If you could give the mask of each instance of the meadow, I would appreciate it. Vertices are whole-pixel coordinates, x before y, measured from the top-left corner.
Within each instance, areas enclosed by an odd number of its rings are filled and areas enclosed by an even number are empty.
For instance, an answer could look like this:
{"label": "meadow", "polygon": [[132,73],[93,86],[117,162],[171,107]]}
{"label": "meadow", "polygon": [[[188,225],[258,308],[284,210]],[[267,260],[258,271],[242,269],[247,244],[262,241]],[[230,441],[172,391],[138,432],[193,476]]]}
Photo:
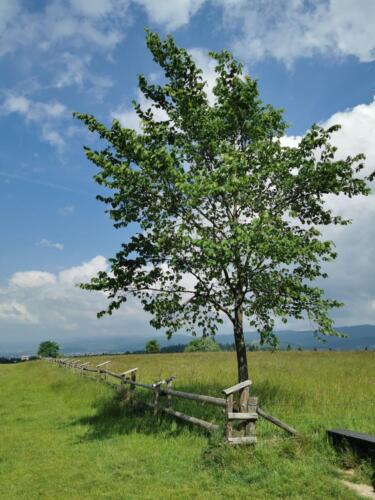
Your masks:
{"label": "meadow", "polygon": [[[296,428],[302,436],[295,439],[261,418],[257,426],[258,443],[254,446],[234,447],[223,444],[220,433],[209,436],[204,431],[166,416],[155,418],[144,403],[152,396],[137,389],[137,397],[130,403],[125,403],[117,391],[95,380],[42,361],[0,366],[0,423],[1,427],[0,464],[0,493],[2,499],[67,498],[72,499],[193,498],[310,499],[333,498],[351,499],[358,497],[340,482],[345,468],[355,469],[352,481],[370,484],[373,472],[371,461],[361,460],[351,453],[337,453],[327,442],[325,432],[327,428],[340,427],[375,434],[375,352],[249,352],[249,368],[253,383],[252,394],[258,396],[260,407]],[[175,388],[204,394],[221,396],[221,390],[236,383],[236,367],[234,353],[207,353],[134,355],[87,358],[94,365],[107,359],[111,360],[110,369],[117,372],[138,367],[138,380],[149,383],[172,375],[176,375]],[[218,423],[224,422],[221,410],[185,400],[173,400],[173,407]]]}

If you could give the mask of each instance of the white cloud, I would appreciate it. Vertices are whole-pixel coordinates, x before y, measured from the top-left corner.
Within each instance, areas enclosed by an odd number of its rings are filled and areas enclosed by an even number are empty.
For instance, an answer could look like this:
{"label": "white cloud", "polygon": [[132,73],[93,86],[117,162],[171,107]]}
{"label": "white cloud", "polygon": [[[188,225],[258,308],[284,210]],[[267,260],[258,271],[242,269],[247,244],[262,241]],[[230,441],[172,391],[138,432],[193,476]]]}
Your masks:
{"label": "white cloud", "polygon": [[164,26],[169,30],[173,30],[181,27],[187,24],[192,16],[196,13],[205,2],[205,0],[181,0],[177,1],[165,0],[134,0],[134,2],[142,6],[146,11],[150,20]]}
{"label": "white cloud", "polygon": [[[75,86],[82,92],[93,94],[96,99],[101,99],[103,95],[113,84],[111,77],[104,74],[95,74],[90,68],[93,58],[105,57],[109,60],[113,49],[123,40],[131,20],[128,13],[129,0],[53,0],[38,3],[32,8],[26,0],[0,0],[0,56],[17,54],[14,60],[22,64],[22,73],[26,75],[25,80],[18,82],[17,88],[25,88],[29,96],[35,90],[58,89]],[[33,103],[26,96],[9,95],[0,112],[19,113],[28,120],[41,122],[43,117],[56,119],[54,112],[60,116],[61,109],[51,107],[51,103]],[[41,133],[42,139],[61,150],[64,145],[64,134],[47,125]]]}
{"label": "white cloud", "polygon": [[139,118],[133,108],[123,107],[118,107],[110,112],[111,118],[119,121],[123,127],[129,128],[134,130],[138,132],[141,130]]}
{"label": "white cloud", "polygon": [[202,76],[204,81],[206,81],[205,91],[207,94],[208,100],[211,105],[215,102],[216,98],[213,93],[213,89],[216,83],[216,78],[215,67],[217,62],[208,55],[208,51],[204,49],[200,48],[190,48],[189,52],[193,58],[197,65],[203,72]]}
{"label": "white cloud", "polygon": [[25,272],[18,272],[14,273],[10,279],[10,284],[22,288],[33,288],[47,285],[56,284],[56,276],[52,273],[40,271],[27,271]]}
{"label": "white cloud", "polygon": [[[95,314],[109,305],[105,294],[82,290],[76,285],[82,282],[87,282],[101,270],[108,269],[107,260],[102,256],[98,255],[92,259],[77,266],[65,269],[58,273],[50,273],[42,271],[28,271],[14,273],[10,278],[7,286],[0,288],[0,337],[2,341],[11,340],[16,336],[24,340],[45,334],[65,336],[74,332],[82,337],[87,336],[91,337],[105,334],[130,336],[150,333],[152,329],[148,324],[149,318],[135,299],[130,298],[115,315],[98,320]],[[17,329],[13,328],[11,337],[7,337],[11,331],[2,326],[16,325]]]}
{"label": "white cloud", "polygon": [[53,248],[58,250],[61,251],[64,249],[64,245],[62,243],[54,242],[51,241],[46,239],[42,239],[36,244],[39,246],[45,247],[48,248]]}
{"label": "white cloud", "polygon": [[329,118],[324,124],[325,128],[337,123],[342,126],[341,130],[333,136],[333,143],[340,148],[338,152],[342,158],[350,155],[354,155],[360,152],[365,154],[367,159],[366,163],[367,167],[364,173],[368,174],[375,169],[375,146],[374,142],[375,126],[375,96],[373,100],[370,104],[361,104],[345,111],[336,113]]}
{"label": "white cloud", "polygon": [[373,61],[375,57],[375,38],[373,32],[373,22],[375,18],[375,2],[371,0],[317,0],[313,2],[306,0],[280,0],[276,2],[272,0],[212,0],[224,10],[224,26],[234,31],[233,46],[237,53],[246,60],[259,60],[269,57],[274,57],[290,66],[296,58],[309,57],[315,54],[320,54],[332,56],[354,56],[363,62]]}
{"label": "white cloud", "polygon": [[55,146],[57,149],[61,151],[65,145],[65,141],[61,134],[58,131],[54,130],[47,126],[43,126],[42,129],[42,137],[44,141],[48,142],[51,146]]}
{"label": "white cloud", "polygon": [[97,49],[112,50],[123,39],[124,33],[123,29],[127,21],[128,0],[85,0],[72,0],[68,2],[61,0],[51,0],[43,7],[38,10],[29,10],[26,2],[22,3],[22,8],[16,12],[14,8],[4,9],[6,20],[3,24],[3,34],[0,46],[0,56],[19,49],[32,47],[36,50],[47,51],[55,47],[62,42],[69,46],[75,47],[90,46]]}
{"label": "white cloud", "polygon": [[9,302],[0,302],[0,322],[9,323],[34,324],[38,324],[38,319],[36,315],[31,314],[25,305],[14,300]]}
{"label": "white cloud", "polygon": [[78,56],[68,52],[63,53],[59,59],[59,64],[63,64],[64,66],[58,73],[52,86],[59,88],[69,87],[75,85],[81,90],[93,89],[98,97],[102,96],[103,91],[113,86],[113,81],[109,76],[94,74],[89,70],[89,66],[92,60],[91,56],[87,54],[81,54]]}
{"label": "white cloud", "polygon": [[[375,268],[373,264],[373,257],[375,245],[375,232],[374,228],[375,212],[375,193],[367,197],[355,197],[351,199],[344,196],[330,196],[326,198],[328,207],[332,209],[335,213],[353,221],[350,226],[334,226],[322,228],[324,237],[335,242],[338,255],[336,261],[326,266],[329,278],[321,283],[330,297],[342,300],[345,304],[345,308],[333,312],[339,324],[375,323],[375,312],[372,306],[375,299]],[[326,128],[339,123],[342,128],[332,135],[332,142],[337,148],[336,158],[344,158],[349,155],[354,156],[360,153],[365,153],[366,157],[364,173],[366,175],[375,170],[375,144],[373,140],[375,125],[375,98],[371,103],[359,105],[341,112],[337,112],[320,125]],[[287,136],[282,139],[283,144],[293,147],[301,140],[302,136]]]}
{"label": "white cloud", "polygon": [[82,282],[87,282],[93,277],[100,271],[104,271],[107,269],[107,265],[105,257],[101,256],[97,256],[89,261],[82,264],[82,265],[70,268],[59,273],[59,280],[61,283],[73,285],[78,284]]}
{"label": "white cloud", "polygon": [[22,95],[13,95],[6,96],[0,109],[2,115],[6,115],[14,113],[17,113],[25,117],[27,121],[41,122],[47,119],[56,119],[60,118],[66,114],[67,110],[66,106],[60,102],[56,101],[56,100],[48,102],[33,101],[30,99]]}
{"label": "white cloud", "polygon": [[[141,129],[140,122],[138,116],[133,108],[121,107],[113,110],[110,113],[111,118],[119,121],[123,127],[131,128],[139,132]],[[151,102],[147,100],[143,94],[138,90],[137,97],[137,101],[141,106],[143,110],[147,109],[151,106],[155,119],[158,121],[164,121],[168,119],[167,113],[163,110],[159,108],[154,107]]]}
{"label": "white cloud", "polygon": [[36,123],[40,126],[41,132],[41,138],[52,146],[57,147],[60,151],[64,146],[65,142],[61,133],[56,130],[56,125],[68,117],[67,107],[56,99],[48,102],[34,101],[24,95],[10,94],[4,99],[0,109],[0,115],[8,115],[16,113],[22,116],[28,124],[30,122]]}

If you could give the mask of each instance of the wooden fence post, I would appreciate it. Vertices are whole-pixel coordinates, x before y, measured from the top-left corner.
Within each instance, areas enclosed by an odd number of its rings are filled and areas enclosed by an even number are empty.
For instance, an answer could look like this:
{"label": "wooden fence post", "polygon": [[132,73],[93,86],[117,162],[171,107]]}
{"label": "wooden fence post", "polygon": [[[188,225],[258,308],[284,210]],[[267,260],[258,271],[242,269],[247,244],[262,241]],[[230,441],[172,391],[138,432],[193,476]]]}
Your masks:
{"label": "wooden fence post", "polygon": [[[255,423],[258,417],[256,412],[257,398],[249,398],[249,388],[251,384],[251,380],[246,380],[235,385],[223,391],[226,397],[226,429],[225,434],[227,442],[231,444],[247,444],[256,442],[255,431]],[[238,407],[239,411],[235,411],[234,402],[234,395],[239,392],[239,403]],[[233,429],[232,421],[237,421],[239,424],[237,431]]]}
{"label": "wooden fence post", "polygon": [[231,419],[229,417],[230,414],[233,413],[234,408],[233,407],[234,403],[234,399],[233,394],[229,394],[227,395],[226,396],[226,407],[225,411],[226,415],[225,432],[225,437],[229,442],[229,440],[232,436],[233,432],[233,428]]}
{"label": "wooden fence post", "polygon": [[[135,368],[137,369],[133,369],[133,371],[131,373],[131,380],[132,382],[136,382],[137,370],[139,369]],[[130,386],[130,398],[133,394],[134,396],[134,390],[135,392],[136,386],[132,384]]]}
{"label": "wooden fence post", "polygon": [[84,368],[88,366],[90,363],[91,362],[88,362],[84,363],[79,366],[80,370],[80,373],[82,377],[84,373]]}
{"label": "wooden fence post", "polygon": [[134,368],[129,370],[128,370],[120,374],[121,380],[121,385],[125,387],[125,385],[130,385],[130,388],[126,388],[125,393],[125,399],[126,401],[130,400],[133,395],[134,395],[134,391],[136,387],[135,384],[129,383],[130,382],[136,382],[136,376],[138,369],[139,368]]}
{"label": "wooden fence post", "polygon": [[[103,373],[105,379],[109,378],[108,377],[107,370],[107,365],[112,361],[106,361],[96,365],[97,371],[97,380],[100,380],[101,376],[101,373]],[[101,370],[101,366],[102,368],[104,365],[105,369]]]}
{"label": "wooden fence post", "polygon": [[[249,420],[245,428],[245,436],[256,436],[256,419],[252,419],[254,420]],[[257,412],[258,398],[256,397],[249,397],[248,404],[247,412],[251,414],[256,414]]]}
{"label": "wooden fence post", "polygon": [[[169,390],[173,389],[173,383],[176,377],[175,376],[171,376],[173,377],[169,377],[166,381],[167,385],[167,390]],[[171,394],[167,394],[167,402],[166,404],[167,408],[171,408],[172,404],[172,396]]]}
{"label": "wooden fence post", "polygon": [[163,381],[159,381],[153,384],[154,392],[154,402],[153,407],[154,405],[154,416],[157,416],[159,412],[160,394],[160,386],[162,385]]}

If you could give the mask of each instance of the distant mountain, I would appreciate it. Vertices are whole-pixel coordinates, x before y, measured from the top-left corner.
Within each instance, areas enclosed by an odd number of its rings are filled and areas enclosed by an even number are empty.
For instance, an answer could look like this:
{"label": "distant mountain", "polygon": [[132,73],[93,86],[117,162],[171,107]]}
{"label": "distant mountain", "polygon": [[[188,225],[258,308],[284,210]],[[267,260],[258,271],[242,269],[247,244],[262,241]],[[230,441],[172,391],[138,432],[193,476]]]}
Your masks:
{"label": "distant mountain", "polygon": [[[348,336],[348,338],[326,337],[326,343],[319,342],[310,331],[299,331],[287,330],[275,332],[280,340],[280,348],[284,349],[290,344],[292,348],[301,348],[305,350],[317,349],[322,350],[332,349],[345,351],[369,349],[375,350],[375,325],[360,325],[352,326],[337,327],[338,331]],[[62,352],[66,354],[113,353],[142,350],[145,344],[150,338],[133,336],[133,338],[112,336],[92,337],[62,338],[54,338],[50,337],[59,343]],[[0,355],[9,357],[35,353],[37,346],[29,341],[14,343],[0,343]],[[187,345],[193,337],[186,335],[175,335],[169,341],[163,336],[159,334],[152,337],[157,338],[162,348],[163,347],[179,344]],[[216,340],[222,344],[233,344],[233,336],[229,334],[216,335]],[[259,335],[254,332],[247,332],[245,336],[246,342],[259,343]]]}
{"label": "distant mountain", "polygon": [[[375,325],[359,325],[355,326],[350,326],[336,327],[337,331],[347,336],[347,338],[328,336],[323,338],[327,341],[323,343],[317,340],[312,331],[297,331],[289,330],[274,332],[278,335],[280,342],[280,348],[286,348],[289,343],[294,348],[312,349],[316,348],[320,350],[324,350],[331,349],[347,351],[354,350],[363,350],[366,346],[370,349],[375,349]],[[258,334],[254,333],[246,333],[246,340],[255,342],[259,340]]]}

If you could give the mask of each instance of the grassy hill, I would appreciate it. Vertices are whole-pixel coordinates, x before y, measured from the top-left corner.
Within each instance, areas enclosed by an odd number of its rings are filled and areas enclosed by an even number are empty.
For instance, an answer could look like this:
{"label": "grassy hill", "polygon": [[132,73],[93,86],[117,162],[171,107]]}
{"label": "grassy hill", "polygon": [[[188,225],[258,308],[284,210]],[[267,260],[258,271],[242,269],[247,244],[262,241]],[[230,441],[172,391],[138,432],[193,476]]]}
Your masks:
{"label": "grassy hill", "polygon": [[[154,418],[143,402],[151,396],[138,391],[137,403],[125,405],[110,387],[41,361],[21,364],[0,366],[0,421],[1,429],[0,482],[2,499],[65,498],[69,499],[196,498],[310,498],[358,498],[340,483],[340,468],[352,465],[355,469],[354,479],[369,483],[372,472],[371,465],[348,454],[338,456],[326,442],[325,429],[332,427],[342,427],[375,434],[375,352],[348,353],[328,352],[258,352],[249,354],[251,377],[254,383],[253,394],[258,395],[260,406],[298,429],[303,435],[302,439],[291,438],[267,422],[261,420],[257,426],[258,444],[254,447],[237,448],[221,444],[220,436],[207,436],[204,432],[167,417]],[[111,367],[115,372],[138,366],[140,381],[151,382],[170,375],[177,375],[176,388],[219,396],[222,389],[236,382],[234,354],[230,353],[113,356]],[[174,408],[217,422],[223,421],[221,411],[212,407],[204,407],[194,402],[176,401]],[[93,364],[104,358],[93,358]]]}

